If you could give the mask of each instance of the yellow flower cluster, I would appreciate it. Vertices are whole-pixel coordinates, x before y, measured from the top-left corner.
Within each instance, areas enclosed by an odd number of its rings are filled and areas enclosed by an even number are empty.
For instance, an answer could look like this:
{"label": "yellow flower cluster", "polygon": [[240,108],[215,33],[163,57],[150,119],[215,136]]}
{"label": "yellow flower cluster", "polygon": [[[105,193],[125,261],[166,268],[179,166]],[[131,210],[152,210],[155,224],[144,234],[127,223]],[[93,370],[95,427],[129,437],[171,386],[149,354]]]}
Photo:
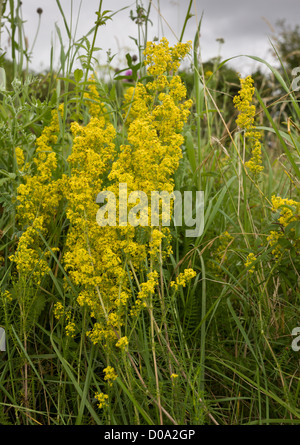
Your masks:
{"label": "yellow flower cluster", "polygon": [[245,163],[245,166],[255,175],[259,174],[260,172],[264,170],[264,168],[262,165],[261,144],[259,139],[261,138],[261,133],[256,131],[250,131],[245,133],[245,135],[250,143],[251,149],[252,147],[251,154],[252,156],[250,160]]}
{"label": "yellow flower cluster", "polygon": [[253,96],[255,90],[253,86],[254,81],[250,75],[244,79],[240,79],[241,88],[238,94],[234,97],[233,101],[235,106],[239,111],[239,114],[236,120],[237,125],[242,129],[245,130],[245,137],[251,150],[251,159],[244,164],[254,175],[258,175],[264,168],[262,165],[261,144],[260,140],[262,135],[259,131],[255,131],[254,121],[256,110],[255,105],[252,104]]}
{"label": "yellow flower cluster", "polygon": [[17,147],[15,149],[15,154],[18,167],[19,170],[22,171],[24,167],[25,158],[24,153],[22,149],[23,148]]}
{"label": "yellow flower cluster", "polygon": [[4,301],[12,301],[12,297],[11,293],[7,290],[3,291],[5,292],[0,292],[1,299]]}
{"label": "yellow flower cluster", "polygon": [[278,221],[283,227],[287,227],[288,224],[294,221],[297,221],[297,216],[295,215],[299,214],[300,210],[300,203],[293,200],[292,199],[282,198],[278,196],[272,196],[272,211],[274,212],[279,211],[280,215]]}
{"label": "yellow flower cluster", "polygon": [[148,297],[152,294],[154,293],[156,285],[157,285],[158,281],[158,274],[155,270],[154,272],[150,272],[148,275],[148,280],[140,285],[141,290],[138,293],[137,298],[134,305],[132,307],[130,313],[133,316],[137,316],[139,312],[142,308],[147,306],[146,302]]}
{"label": "yellow flower cluster", "polygon": [[124,336],[120,338],[116,344],[116,347],[120,348],[122,350],[126,350],[129,343],[128,338],[125,336]]}
{"label": "yellow flower cluster", "polygon": [[91,76],[90,81],[89,87],[89,91],[84,94],[84,96],[87,101],[87,103],[89,110],[90,115],[94,117],[99,117],[104,115],[105,116],[106,111],[105,104],[101,101],[99,99],[99,94],[97,90],[96,84],[94,76]]}
{"label": "yellow flower cluster", "polygon": [[251,264],[256,261],[257,258],[255,256],[252,252],[248,254],[247,259],[245,263],[245,267],[249,267],[248,272],[250,273],[254,273],[255,269],[255,266]]}
{"label": "yellow flower cluster", "polygon": [[[179,161],[182,156],[181,146],[183,142],[182,129],[187,119],[192,102],[186,99],[186,90],[179,76],[167,77],[166,72],[178,69],[180,60],[186,55],[190,48],[190,44],[179,44],[174,48],[169,48],[166,38],[158,44],[148,43],[145,53],[148,74],[153,75],[153,80],[145,85],[138,82],[135,88],[129,88],[124,99],[124,109],[128,128],[127,135],[127,144],[121,145],[120,152],[113,162],[108,177],[110,184],[106,189],[118,196],[120,183],[127,183],[127,193],[138,190],[146,193],[149,203],[151,200],[151,192],[164,190],[170,193],[174,188],[174,183],[172,177],[179,165]],[[170,234],[168,229],[150,228],[150,220],[147,226],[142,229],[129,226],[120,227],[116,229],[112,227],[105,227],[103,231],[110,241],[110,251],[115,246],[115,252],[122,252],[124,261],[132,266],[134,270],[139,271],[143,266],[146,256],[150,257],[153,264],[159,259],[159,255],[170,254]],[[130,312],[131,316],[137,316],[140,310],[147,305],[147,298],[155,291],[155,287],[158,281],[158,275],[155,270],[148,274],[147,282],[141,284],[139,291]],[[130,295],[127,279],[124,270],[117,275],[116,283],[123,283],[114,287],[119,290],[115,300],[114,308],[110,306],[108,312],[117,309],[117,301],[119,302],[118,319],[118,326],[114,326],[116,331],[122,324],[120,316],[120,306],[126,306],[126,302]],[[94,332],[90,334],[90,338],[96,341],[97,337],[114,338],[103,330],[103,322],[94,327]],[[102,259],[102,264],[109,264],[111,270],[116,257]],[[116,267],[122,265],[122,256],[119,255]],[[137,239],[149,240],[147,245]],[[152,212],[148,207],[148,216]],[[106,284],[106,289],[113,287]],[[116,208],[119,209],[119,201]],[[161,248],[163,241],[165,246]]]}
{"label": "yellow flower cluster", "polygon": [[211,77],[213,74],[213,72],[209,70],[207,71],[206,71],[204,75],[205,75],[205,79],[206,77],[207,79]]}
{"label": "yellow flower cluster", "polygon": [[[65,178],[64,193],[68,201],[67,214],[71,224],[66,243],[66,247],[63,259],[64,265],[73,283],[81,288],[77,298],[78,305],[88,307],[91,317],[96,319],[91,329],[87,334],[93,343],[105,343],[113,340],[117,342],[116,334],[122,327],[122,317],[124,313],[129,295],[127,274],[123,264],[122,242],[115,227],[100,227],[96,220],[98,205],[96,201],[98,193],[104,190],[110,168],[116,154],[116,150],[114,141],[116,133],[114,127],[104,116],[105,109],[103,104],[97,106],[93,104],[90,108],[91,118],[87,126],[81,126],[77,123],[71,123],[71,129],[74,137],[72,153],[68,159],[71,169],[71,177]],[[90,89],[95,101],[96,89],[91,82]]]}
{"label": "yellow flower cluster", "polygon": [[[174,75],[180,62],[190,49],[190,43],[169,47],[167,40],[163,39],[158,45],[149,43],[145,51],[145,63],[152,80],[146,84],[138,82],[134,89],[128,89],[124,103],[126,130],[123,146],[116,147],[116,130],[110,121],[107,106],[100,99],[95,80],[91,78],[85,98],[91,118],[85,126],[73,121],[70,126],[73,138],[72,153],[67,159],[69,173],[57,179],[57,144],[59,132],[59,118],[57,110],[53,111],[50,125],[46,127],[36,142],[36,152],[31,166],[26,170],[25,183],[18,188],[19,210],[19,222],[26,228],[13,259],[21,273],[31,273],[38,283],[49,268],[47,258],[40,249],[39,233],[47,238],[49,224],[54,220],[61,198],[66,205],[68,228],[61,260],[70,281],[65,280],[65,291],[69,290],[70,283],[78,289],[77,302],[80,307],[85,307],[90,316],[91,329],[86,333],[90,340],[106,349],[116,347],[124,351],[128,346],[128,338],[122,334],[127,316],[138,316],[141,309],[147,306],[157,287],[159,275],[157,271],[160,259],[170,253],[170,232],[168,228],[145,226],[100,226],[95,218],[100,207],[95,200],[101,191],[113,192],[116,198],[117,217],[119,217],[119,187],[121,183],[127,183],[127,193],[143,191],[151,203],[151,191],[174,191],[173,177],[182,156],[181,145],[185,141],[181,133],[189,115],[192,101],[186,99],[186,90],[179,76]],[[65,330],[67,336],[73,337],[77,329],[72,304],[66,310],[60,301],[54,307],[54,317],[68,321]],[[177,280],[182,287],[196,273],[187,269]],[[114,369],[109,366],[104,371],[106,380],[111,384],[117,377]],[[108,395],[99,392],[96,396],[100,407],[105,407],[108,401]],[[146,282],[139,282],[139,278],[147,275]],[[22,153],[15,151],[21,163]]]}
{"label": "yellow flower cluster", "polygon": [[61,302],[57,302],[56,304],[55,302],[53,313],[56,319],[61,321],[63,317],[67,322],[68,322],[65,327],[65,331],[67,336],[71,338],[75,336],[76,328],[75,322],[71,320],[71,313],[70,311],[66,311],[64,307]]}
{"label": "yellow flower cluster", "polygon": [[109,399],[108,395],[101,392],[102,393],[97,393],[96,392],[95,397],[98,401],[99,402],[98,405],[99,408],[102,409],[108,406],[108,399]]}
{"label": "yellow flower cluster", "polygon": [[[184,140],[181,133],[188,116],[192,101],[186,99],[186,90],[179,76],[174,75],[169,78],[166,73],[177,70],[180,60],[190,51],[190,44],[178,44],[171,48],[165,38],[158,44],[148,43],[145,52],[145,62],[148,74],[153,76],[153,80],[145,85],[139,82],[135,87],[128,88],[124,100],[124,114],[128,128],[127,139],[128,143],[121,146],[119,156],[113,164],[109,178],[114,184],[107,189],[117,194],[118,183],[127,183],[128,193],[137,190],[143,191],[148,196],[148,203],[151,199],[151,192],[164,190],[170,193],[174,190],[173,174],[177,169],[182,155],[181,146]],[[146,227],[143,232],[148,232],[149,246],[149,254],[154,262],[160,255],[170,254],[170,234],[167,228],[162,229],[156,228],[149,231]],[[133,253],[140,256],[140,262],[147,255],[143,245],[139,246],[132,238],[136,234],[127,228],[127,240],[131,241],[126,250],[130,252],[131,260]],[[145,306],[143,289],[139,294],[132,313],[136,313],[136,308]],[[151,278],[146,284],[153,286],[153,282]],[[147,214],[150,215],[151,210],[149,205]],[[163,242],[165,249],[160,249]],[[150,222],[148,218],[148,226]]]}
{"label": "yellow flower cluster", "polygon": [[[29,278],[34,281],[37,286],[40,285],[41,279],[49,270],[48,263],[41,249],[41,240],[39,233],[45,236],[47,232],[47,226],[55,216],[61,198],[60,185],[60,180],[55,180],[53,176],[57,165],[57,156],[52,147],[57,142],[59,131],[59,124],[58,111],[53,109],[51,123],[44,128],[40,136],[36,141],[36,148],[35,155],[33,159],[33,172],[26,171],[25,182],[18,187],[18,200],[17,219],[23,228],[25,228],[19,240],[16,252],[9,258],[16,264],[18,272],[23,276]],[[16,155],[21,167],[24,158],[19,149],[16,149]],[[59,112],[63,110],[61,106]]]}
{"label": "yellow flower cluster", "polygon": [[193,269],[189,268],[187,269],[185,269],[184,272],[180,273],[177,277],[175,282],[173,281],[170,282],[170,286],[175,288],[175,290],[177,290],[179,286],[185,287],[190,280],[196,276],[196,272]]}
{"label": "yellow flower cluster", "polygon": [[[27,174],[25,178],[25,184],[21,184],[18,188],[18,219],[23,225],[30,224],[36,217],[39,214],[48,221],[51,215],[53,210],[58,203],[58,191],[60,186],[58,182],[54,180],[53,175],[57,165],[57,156],[52,147],[57,141],[59,130],[59,120],[57,110],[53,110],[50,124],[44,128],[41,135],[36,141],[36,150],[33,160],[35,167],[35,171]],[[62,112],[62,106],[59,111]]]}
{"label": "yellow flower cluster", "polygon": [[66,333],[67,336],[72,338],[73,337],[75,336],[76,327],[74,322],[70,322],[66,325],[65,329]]}
{"label": "yellow flower cluster", "polygon": [[39,240],[38,232],[43,230],[42,221],[43,223],[43,217],[38,217],[33,221],[31,226],[30,226],[24,231],[19,240],[17,250],[14,255],[10,255],[10,260],[14,262],[20,275],[34,281],[37,286],[39,286],[43,277],[49,270],[48,263],[45,258],[42,251],[38,247],[40,243]]}
{"label": "yellow flower cluster", "polygon": [[108,381],[109,386],[112,386],[113,381],[115,381],[118,376],[117,375],[113,367],[109,366],[105,368],[104,369],[103,371],[105,374],[104,380]]}
{"label": "yellow flower cluster", "polygon": [[193,43],[190,41],[186,43],[178,43],[173,47],[170,48],[168,40],[164,36],[160,41],[160,45],[157,45],[153,42],[147,42],[146,48],[144,53],[146,57],[145,61],[145,65],[147,65],[147,70],[150,75],[159,77],[164,75],[165,73],[169,73],[172,71],[176,72],[180,65],[180,62],[186,55],[190,50]]}
{"label": "yellow flower cluster", "polygon": [[253,128],[254,123],[254,119],[256,110],[255,105],[252,104],[252,100],[254,93],[255,89],[253,86],[254,80],[250,77],[252,76],[248,76],[244,79],[240,79],[241,88],[238,94],[233,98],[233,102],[238,110],[239,114],[236,120],[237,125],[242,129],[249,130]]}
{"label": "yellow flower cluster", "polygon": [[282,253],[282,249],[279,245],[278,243],[279,239],[284,237],[284,234],[276,231],[270,231],[270,235],[267,237],[267,241],[269,242],[271,247],[276,246],[272,251],[272,253],[276,259],[280,257]]}
{"label": "yellow flower cluster", "polygon": [[[156,258],[161,252],[162,256],[162,260],[163,259],[167,256],[172,253],[172,249],[170,243],[171,237],[169,229],[165,227],[161,230],[154,228],[151,233],[151,238],[149,242],[149,253],[151,257]],[[162,251],[161,247],[162,245],[164,239],[166,242],[166,246],[164,251]]]}
{"label": "yellow flower cluster", "polygon": [[[271,247],[275,246],[272,253],[277,259],[284,253],[285,249],[281,244],[280,246],[279,240],[285,237],[285,230],[290,223],[294,222],[299,221],[300,207],[300,202],[295,201],[291,199],[272,196],[272,212],[279,212],[278,222],[281,226],[281,231],[270,231],[270,234],[267,239]],[[289,239],[293,244],[298,255],[300,254],[300,239],[295,237],[292,240],[290,236]],[[290,232],[295,234],[295,230],[293,227]]]}
{"label": "yellow flower cluster", "polygon": [[65,312],[64,306],[63,306],[61,302],[56,302],[54,306],[54,311],[53,311],[55,318],[59,320],[60,319],[62,318]]}

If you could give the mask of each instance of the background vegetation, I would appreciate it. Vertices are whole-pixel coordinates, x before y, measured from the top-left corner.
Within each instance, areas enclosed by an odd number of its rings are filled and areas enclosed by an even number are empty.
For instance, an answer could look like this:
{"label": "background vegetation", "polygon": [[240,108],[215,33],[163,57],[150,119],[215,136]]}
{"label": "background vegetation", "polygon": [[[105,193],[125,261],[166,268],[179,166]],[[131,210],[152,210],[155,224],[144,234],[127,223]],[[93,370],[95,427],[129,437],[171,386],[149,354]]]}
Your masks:
{"label": "background vegetation", "polygon": [[[126,70],[105,77],[97,70],[95,40],[108,19],[113,19],[112,11],[103,11],[100,1],[95,25],[91,31],[64,51],[61,43],[60,69],[33,75],[28,68],[29,53],[23,38],[23,25],[19,15],[20,1],[1,1],[1,26],[9,27],[11,34],[11,54],[2,54],[1,64],[6,74],[6,87],[0,91],[0,281],[1,285],[0,325],[6,329],[6,352],[0,352],[0,424],[108,424],[112,425],[141,424],[231,424],[300,424],[299,387],[299,353],[291,349],[293,327],[299,326],[299,262],[300,244],[299,189],[300,121],[299,92],[292,89],[293,68],[300,66],[300,31],[281,23],[275,36],[273,49],[279,60],[276,68],[255,57],[265,69],[252,74],[255,92],[248,105],[255,109],[253,129],[261,132],[261,172],[255,173],[246,164],[254,154],[246,132],[236,121],[240,113],[233,100],[242,89],[237,73],[218,57],[203,64],[199,62],[199,24],[189,57],[189,68],[178,71],[193,105],[183,129],[182,160],[173,176],[176,190],[203,190],[205,194],[205,221],[203,234],[197,238],[186,238],[185,227],[171,229],[171,254],[158,262],[159,282],[150,293],[145,308],[135,317],[125,316],[125,329],[129,344],[121,350],[102,344],[94,344],[86,334],[97,318],[77,302],[83,287],[71,281],[63,256],[69,250],[66,241],[72,229],[66,200],[39,209],[35,217],[48,211],[47,236],[42,230],[24,271],[20,272],[12,257],[20,248],[20,237],[34,225],[34,220],[20,218],[20,186],[28,183],[28,178],[38,178],[37,147],[44,130],[50,126],[54,115],[58,118],[57,138],[51,146],[58,159],[50,184],[65,175],[71,178],[72,170],[68,159],[75,144],[70,123],[77,122],[86,129],[91,117],[91,107],[86,98],[91,74],[95,76],[98,95],[89,100],[96,105],[104,104],[110,124],[115,128],[117,154],[128,135],[124,95],[130,87],[150,82],[143,65],[150,11],[138,4],[132,16],[137,25],[137,60],[128,54]],[[145,282],[145,272],[128,270],[131,294],[126,307],[126,315],[138,299],[139,285]],[[186,269],[193,269],[197,275],[173,293],[170,284]],[[50,271],[38,277],[33,273],[26,273],[33,261],[46,261]],[[190,2],[181,36],[183,43],[185,28],[190,17]],[[115,371],[106,380],[109,365]],[[59,318],[59,302],[63,308]],[[63,103],[63,112],[56,112]]]}

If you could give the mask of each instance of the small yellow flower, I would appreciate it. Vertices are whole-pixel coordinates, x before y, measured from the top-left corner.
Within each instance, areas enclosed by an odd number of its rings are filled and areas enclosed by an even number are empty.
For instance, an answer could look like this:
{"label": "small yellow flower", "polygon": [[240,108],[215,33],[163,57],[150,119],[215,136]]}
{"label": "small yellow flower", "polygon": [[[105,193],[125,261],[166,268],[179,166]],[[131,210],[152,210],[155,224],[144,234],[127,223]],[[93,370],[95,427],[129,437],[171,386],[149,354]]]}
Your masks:
{"label": "small yellow flower", "polygon": [[75,323],[73,322],[69,322],[67,326],[65,327],[66,335],[71,338],[75,336]]}
{"label": "small yellow flower", "polygon": [[192,42],[183,43],[179,42],[173,47],[169,48],[169,42],[164,36],[157,45],[152,42],[147,42],[146,48],[144,52],[145,58],[145,64],[148,65],[147,71],[148,70],[149,75],[161,77],[165,72],[175,71],[179,68],[180,62],[189,52],[192,46]]}
{"label": "small yellow flower", "polygon": [[241,88],[238,94],[233,99],[234,105],[240,112],[236,122],[239,127],[243,129],[249,130],[253,128],[255,112],[256,112],[255,106],[252,103],[252,99],[255,90],[253,86],[254,81],[251,76],[248,76],[244,79],[240,79]]}
{"label": "small yellow flower", "polygon": [[118,347],[123,350],[125,350],[127,348],[128,344],[129,344],[128,339],[125,335],[124,337],[121,337],[116,344],[116,347]]}
{"label": "small yellow flower", "polygon": [[208,78],[212,76],[213,74],[213,72],[209,70],[205,72],[205,78]]}
{"label": "small yellow flower", "polygon": [[280,231],[271,230],[267,240],[273,248],[272,253],[277,260],[283,255],[287,248],[280,244],[279,240],[287,236],[287,238],[291,238],[290,241],[296,249],[297,254],[299,254],[300,240],[295,237],[295,230],[293,227],[290,232],[290,236],[285,234],[285,230],[288,225],[293,222],[299,220],[300,207],[300,203],[291,199],[286,198],[282,198],[278,196],[273,195],[271,200],[272,202],[272,212],[279,212],[278,221],[281,226]]}
{"label": "small yellow flower", "polygon": [[24,165],[24,161],[25,159],[23,150],[19,147],[16,147],[15,149],[15,153],[18,167],[21,171]]}
{"label": "small yellow flower", "polygon": [[6,299],[8,301],[12,301],[12,297],[11,293],[7,290],[5,290],[2,294],[1,292],[1,296],[5,302]]}
{"label": "small yellow flower", "polygon": [[60,303],[62,302],[57,302],[56,304],[55,302],[54,309],[54,314],[55,318],[59,320],[64,314],[64,308],[62,304]]}
{"label": "small yellow flower", "polygon": [[241,88],[238,94],[233,98],[234,106],[239,110],[239,114],[236,120],[237,125],[242,129],[245,130],[245,138],[247,141],[251,150],[251,159],[245,163],[245,166],[256,176],[263,171],[261,151],[261,142],[260,144],[261,134],[259,131],[255,131],[254,120],[256,111],[256,107],[252,103],[255,88],[253,86],[254,81],[251,76],[248,76],[244,79],[240,79]]}
{"label": "small yellow flower", "polygon": [[255,269],[255,268],[254,264],[251,268],[250,266],[251,266],[253,262],[257,259],[253,253],[252,252],[248,254],[247,259],[245,263],[245,267],[250,267],[249,269],[248,272],[250,273],[254,273]]}
{"label": "small yellow flower", "polygon": [[117,375],[113,367],[109,366],[103,370],[105,374],[104,380],[107,380],[110,386],[112,386],[112,382],[115,381],[118,376]]}
{"label": "small yellow flower", "polygon": [[276,246],[272,251],[273,256],[278,259],[281,255],[282,254],[282,250],[280,246],[278,244],[278,240],[281,238],[283,238],[284,234],[280,232],[272,231],[271,230],[269,237],[268,235],[267,240],[270,244],[270,246]]}
{"label": "small yellow flower", "polygon": [[[290,199],[272,196],[272,211],[274,212],[278,211],[280,212],[280,216],[278,220],[280,224],[282,224],[285,228],[290,222],[298,220],[297,219],[295,215],[298,211],[299,213],[300,207],[300,203]],[[288,207],[286,206],[294,207],[294,211]]]}
{"label": "small yellow flower", "polygon": [[176,279],[176,282],[172,281],[171,280],[170,286],[175,288],[175,290],[177,290],[179,286],[185,287],[190,280],[195,277],[197,273],[192,269],[190,268],[186,269],[185,268],[184,272],[179,274]]}
{"label": "small yellow flower", "polygon": [[99,408],[102,409],[108,406],[108,398],[109,398],[107,394],[101,393],[97,393],[96,392],[95,397],[98,401],[99,402],[98,405]]}

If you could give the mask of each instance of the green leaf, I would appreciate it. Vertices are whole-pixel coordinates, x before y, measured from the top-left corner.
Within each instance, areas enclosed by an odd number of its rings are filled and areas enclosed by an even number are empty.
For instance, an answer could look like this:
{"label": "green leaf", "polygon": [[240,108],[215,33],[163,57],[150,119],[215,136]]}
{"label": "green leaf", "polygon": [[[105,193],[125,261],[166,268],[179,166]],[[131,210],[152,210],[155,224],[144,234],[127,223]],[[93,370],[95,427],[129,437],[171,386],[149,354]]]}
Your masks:
{"label": "green leaf", "polygon": [[115,83],[114,83],[109,93],[109,96],[111,100],[115,100],[116,98],[116,87]]}
{"label": "green leaf", "polygon": [[79,83],[83,76],[83,70],[79,69],[76,69],[74,72],[74,76],[76,83]]}

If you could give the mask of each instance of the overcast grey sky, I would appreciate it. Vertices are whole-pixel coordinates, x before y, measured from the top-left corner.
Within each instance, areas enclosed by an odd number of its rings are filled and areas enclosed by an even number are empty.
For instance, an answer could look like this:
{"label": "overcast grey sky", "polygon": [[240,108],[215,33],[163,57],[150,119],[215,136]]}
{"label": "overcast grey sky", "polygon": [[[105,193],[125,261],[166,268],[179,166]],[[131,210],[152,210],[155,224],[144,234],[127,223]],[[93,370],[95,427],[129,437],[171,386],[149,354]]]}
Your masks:
{"label": "overcast grey sky", "polygon": [[[286,19],[287,23],[293,26],[300,23],[300,0],[195,0],[191,11],[194,15],[188,22],[184,40],[193,40],[198,22],[203,12],[201,32],[201,52],[203,61],[218,55],[219,45],[216,38],[223,38],[225,42],[222,46],[221,53],[222,59],[244,54],[259,56],[273,63],[270,53],[271,46],[269,40],[272,34],[272,28],[279,19]],[[25,21],[25,32],[31,48],[38,22],[37,8],[42,8],[41,24],[32,59],[32,68],[37,69],[46,69],[49,65],[51,40],[54,44],[56,57],[59,57],[59,47],[57,34],[55,30],[55,21],[60,28],[67,47],[67,40],[62,18],[55,0],[22,0],[22,14]],[[115,11],[128,5],[128,8],[116,14],[112,20],[99,29],[96,45],[104,49],[96,56],[103,65],[106,61],[106,52],[110,47],[113,53],[119,53],[113,62],[121,68],[125,62],[125,57],[126,52],[136,53],[134,44],[130,36],[137,38],[137,27],[129,17],[130,9],[135,10],[136,1],[127,0],[103,0],[103,10],[110,10]],[[181,31],[189,2],[189,0],[153,0],[151,18],[154,25],[149,27],[149,39],[165,36],[174,44]],[[78,22],[76,38],[78,39],[88,32],[94,24],[96,17],[95,13],[99,5],[99,0],[60,0],[69,24],[73,15],[72,27],[74,32],[77,16]],[[236,69],[245,75],[257,64],[245,56],[234,60]],[[8,40],[3,35],[1,43],[2,47],[9,53]],[[143,4],[146,8],[150,0],[143,0]]]}

